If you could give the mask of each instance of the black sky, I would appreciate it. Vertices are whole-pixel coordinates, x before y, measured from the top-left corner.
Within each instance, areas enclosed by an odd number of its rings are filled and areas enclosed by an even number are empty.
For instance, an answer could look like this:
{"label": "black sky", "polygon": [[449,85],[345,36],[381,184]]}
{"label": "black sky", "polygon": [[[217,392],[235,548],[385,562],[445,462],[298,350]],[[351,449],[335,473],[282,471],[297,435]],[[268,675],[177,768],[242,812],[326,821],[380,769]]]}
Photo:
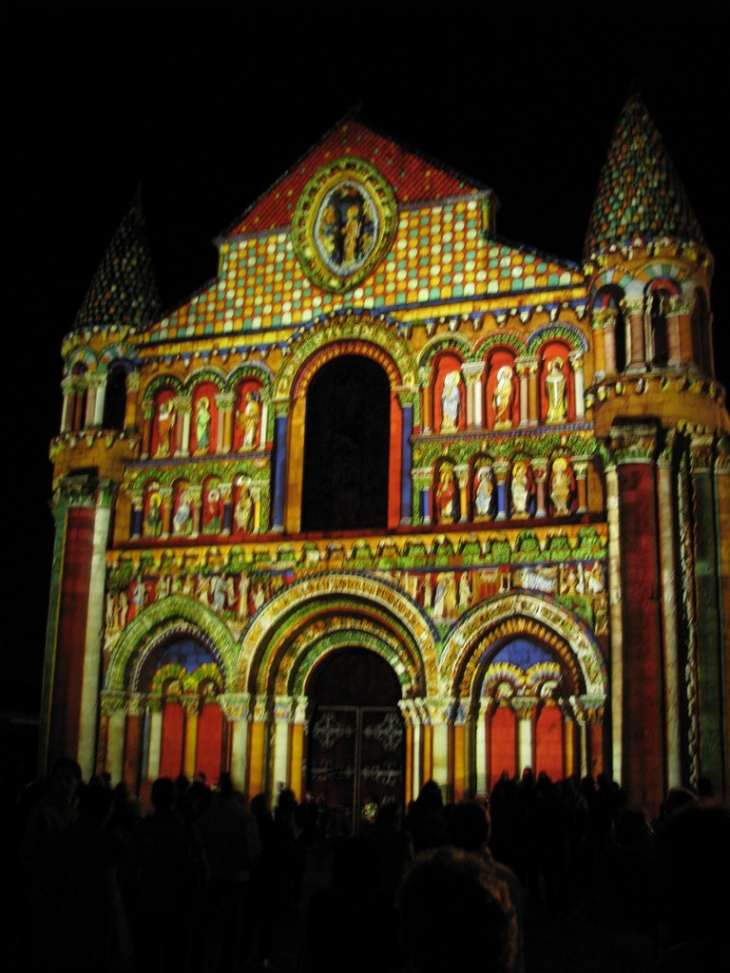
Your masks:
{"label": "black sky", "polygon": [[718,266],[713,294],[716,363],[722,380],[728,381],[727,301],[730,258],[727,243],[727,72],[721,2],[654,2],[452,3],[301,3],[292,14],[286,4],[101,0],[46,2],[27,0],[10,17],[7,41],[6,197],[10,216],[5,263],[10,306],[5,322],[11,460],[4,479],[12,580],[5,583],[3,650],[8,665],[0,706],[32,707],[37,700],[52,539],[48,445],[60,422],[61,337],[72,328],[74,316],[106,247],[140,183],[162,298],[173,306],[216,273],[216,253],[211,241],[339,118],[357,104],[364,120],[493,188],[500,200],[499,233],[579,262],[598,177],[617,118],[632,84],[638,85],[682,179]]}

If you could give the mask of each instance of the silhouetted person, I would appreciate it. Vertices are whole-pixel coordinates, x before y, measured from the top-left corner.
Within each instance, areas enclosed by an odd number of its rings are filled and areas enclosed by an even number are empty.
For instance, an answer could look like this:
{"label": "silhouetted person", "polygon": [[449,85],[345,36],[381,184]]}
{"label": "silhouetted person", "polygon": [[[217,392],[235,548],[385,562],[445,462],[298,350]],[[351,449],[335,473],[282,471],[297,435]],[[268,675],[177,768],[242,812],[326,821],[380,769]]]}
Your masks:
{"label": "silhouetted person", "polygon": [[495,879],[494,869],[481,857],[454,848],[442,847],[418,855],[407,872],[398,894],[397,907],[399,916],[401,941],[410,959],[409,969],[416,973],[441,973],[473,963],[477,956],[480,973],[511,973],[515,968],[517,949],[516,919],[503,882]]}

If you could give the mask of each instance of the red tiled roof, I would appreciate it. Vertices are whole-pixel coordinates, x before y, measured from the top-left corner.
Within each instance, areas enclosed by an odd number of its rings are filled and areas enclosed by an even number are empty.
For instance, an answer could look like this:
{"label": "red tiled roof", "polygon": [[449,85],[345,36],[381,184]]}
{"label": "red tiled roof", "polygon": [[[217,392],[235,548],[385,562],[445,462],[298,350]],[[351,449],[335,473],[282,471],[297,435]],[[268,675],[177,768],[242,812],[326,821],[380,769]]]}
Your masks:
{"label": "red tiled roof", "polygon": [[348,118],[336,126],[269,189],[225,232],[224,236],[235,236],[240,234],[267,230],[288,225],[303,189],[319,168],[340,157],[349,155],[363,159],[378,168],[392,187],[399,204],[456,195],[475,190],[485,190],[484,186],[405,148],[394,141],[371,130],[358,121]]}

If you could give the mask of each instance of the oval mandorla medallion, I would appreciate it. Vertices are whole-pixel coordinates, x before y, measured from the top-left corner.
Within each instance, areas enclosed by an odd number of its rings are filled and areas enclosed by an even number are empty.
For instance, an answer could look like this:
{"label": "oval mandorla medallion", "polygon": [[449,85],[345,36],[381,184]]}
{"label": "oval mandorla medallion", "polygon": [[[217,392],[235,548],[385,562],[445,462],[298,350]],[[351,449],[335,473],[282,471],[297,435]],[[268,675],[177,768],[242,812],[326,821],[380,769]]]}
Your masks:
{"label": "oval mandorla medallion", "polygon": [[390,248],[397,223],[397,207],[392,189],[374,166],[359,158],[341,158],[318,170],[302,192],[292,219],[292,244],[308,277],[326,291],[344,292],[357,285],[369,274]]}

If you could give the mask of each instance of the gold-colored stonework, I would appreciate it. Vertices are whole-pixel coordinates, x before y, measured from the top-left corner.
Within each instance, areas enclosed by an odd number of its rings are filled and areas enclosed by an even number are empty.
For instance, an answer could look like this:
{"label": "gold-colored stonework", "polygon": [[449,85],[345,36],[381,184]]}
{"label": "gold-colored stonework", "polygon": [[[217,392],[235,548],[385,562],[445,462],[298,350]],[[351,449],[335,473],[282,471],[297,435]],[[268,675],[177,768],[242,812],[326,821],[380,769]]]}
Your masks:
{"label": "gold-colored stonework", "polygon": [[340,292],[350,290],[367,276],[390,248],[397,223],[397,207],[391,188],[376,168],[359,158],[343,158],[318,170],[301,195],[292,220],[292,243],[306,273],[314,283],[326,290]]}

